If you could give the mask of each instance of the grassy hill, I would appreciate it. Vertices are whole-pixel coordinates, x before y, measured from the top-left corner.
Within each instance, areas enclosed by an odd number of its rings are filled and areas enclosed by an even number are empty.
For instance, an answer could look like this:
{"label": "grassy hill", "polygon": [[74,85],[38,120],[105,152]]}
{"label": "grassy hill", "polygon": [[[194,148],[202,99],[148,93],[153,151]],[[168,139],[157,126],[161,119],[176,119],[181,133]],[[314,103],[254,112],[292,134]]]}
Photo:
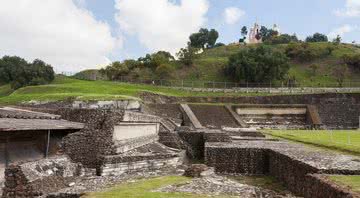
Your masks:
{"label": "grassy hill", "polygon": [[[337,85],[336,80],[333,76],[332,71],[333,67],[343,64],[342,57],[345,54],[360,54],[360,47],[349,44],[340,44],[336,46],[332,43],[309,43],[309,48],[314,51],[320,52],[325,50],[329,47],[335,47],[331,54],[325,57],[315,59],[309,62],[302,62],[291,60],[290,63],[291,67],[289,71],[289,76],[294,77],[298,83],[299,83],[303,86],[322,86],[332,84]],[[192,67],[184,66],[179,62],[175,62],[172,64],[176,69],[176,75],[173,75],[174,80],[208,81],[225,82],[229,82],[233,81],[224,75],[223,71],[228,62],[228,58],[242,49],[255,46],[250,44],[244,45],[236,44],[238,45],[230,45],[218,47],[211,49],[207,49],[196,58]],[[74,76],[79,79],[93,79],[90,77],[95,74],[102,79],[103,77],[95,70],[86,70]],[[360,85],[360,72],[350,71],[350,75],[344,81],[358,81]],[[280,44],[278,45],[269,45],[270,47],[283,53],[284,53],[287,46],[287,44]],[[318,70],[315,75],[314,75],[310,66],[314,64],[319,66]]]}
{"label": "grassy hill", "polygon": [[[305,62],[291,61],[291,67],[289,73],[290,76],[294,76],[296,80],[305,86],[320,86],[326,83],[326,84],[335,83],[335,79],[332,74],[332,68],[337,66],[343,64],[341,58],[344,54],[360,54],[360,48],[356,46],[348,44],[341,44],[336,46],[333,52],[327,57],[316,59],[310,62]],[[217,81],[221,82],[226,81],[232,81],[223,75],[223,68],[227,65],[228,57],[244,48],[254,46],[252,45],[229,45],[206,50],[205,50],[195,62],[193,67],[180,69],[177,73],[179,79],[212,81]],[[333,45],[332,43],[309,43],[311,49],[318,51]],[[350,81],[360,81],[360,73],[352,71],[346,80]],[[268,45],[272,48],[284,52],[287,45],[285,44],[278,45]],[[315,64],[319,65],[318,71],[314,76],[309,65]]]}
{"label": "grassy hill", "polygon": [[30,86],[19,89],[13,92],[8,85],[0,87],[0,105],[14,104],[29,101],[56,101],[69,99],[88,100],[103,100],[126,99],[140,100],[139,95],[144,91],[156,93],[164,95],[181,97],[190,96],[232,96],[249,95],[247,96],[256,95],[270,95],[267,93],[240,93],[202,92],[182,91],[177,89],[147,85],[140,85],[107,81],[92,81],[80,80],[58,75],[52,84],[37,86]]}

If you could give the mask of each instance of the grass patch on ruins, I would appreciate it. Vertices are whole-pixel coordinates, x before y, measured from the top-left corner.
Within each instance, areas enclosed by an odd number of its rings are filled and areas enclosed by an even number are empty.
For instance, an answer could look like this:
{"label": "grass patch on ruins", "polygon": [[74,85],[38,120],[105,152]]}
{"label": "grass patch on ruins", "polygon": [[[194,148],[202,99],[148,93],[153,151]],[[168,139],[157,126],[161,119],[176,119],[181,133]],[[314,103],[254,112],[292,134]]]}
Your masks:
{"label": "grass patch on ruins", "polygon": [[230,176],[229,178],[238,182],[241,183],[253,186],[256,186],[265,189],[271,190],[280,194],[286,194],[287,190],[286,187],[284,187],[282,183],[277,180],[273,177],[269,176]]}
{"label": "grass patch on ruins", "polygon": [[333,176],[329,176],[329,180],[330,179],[336,183],[340,185],[346,186],[350,188],[352,190],[356,192],[360,193],[360,176],[358,175],[351,176],[345,175],[335,175]]}
{"label": "grass patch on ruins", "polygon": [[360,155],[360,131],[358,130],[299,130],[269,130],[264,133],[277,137],[312,145],[341,151],[350,153]]}
{"label": "grass patch on ruins", "polygon": [[211,92],[199,92],[179,90],[178,89],[163,87],[148,85],[133,84],[105,81],[89,81],[70,78],[63,76],[57,76],[53,83],[46,85],[24,87],[13,92],[5,87],[0,87],[0,104],[15,104],[28,101],[57,101],[69,99],[74,99],[86,101],[91,100],[112,100],[127,99],[140,100],[139,95],[143,92],[151,92],[164,95],[180,97],[199,96],[248,96],[269,95],[269,93],[233,93]]}
{"label": "grass patch on ruins", "polygon": [[[205,195],[201,195],[186,193],[173,193],[151,192],[155,190],[169,185],[179,184],[177,185],[183,184],[190,181],[191,179],[186,177],[180,176],[164,176],[166,177],[161,177],[143,180],[121,184],[105,191],[99,192],[90,193],[84,196],[84,198],[110,198],[114,197],[133,198],[205,198],[210,196]],[[211,196],[217,198],[224,198],[229,196]]]}

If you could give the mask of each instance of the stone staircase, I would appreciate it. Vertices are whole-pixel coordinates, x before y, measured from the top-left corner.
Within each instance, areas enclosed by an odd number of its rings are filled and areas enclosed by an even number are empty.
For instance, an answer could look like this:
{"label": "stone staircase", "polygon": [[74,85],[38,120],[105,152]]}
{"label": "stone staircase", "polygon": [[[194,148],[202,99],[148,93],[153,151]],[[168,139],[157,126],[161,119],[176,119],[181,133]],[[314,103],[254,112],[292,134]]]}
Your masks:
{"label": "stone staircase", "polygon": [[305,129],[307,125],[306,119],[306,115],[305,114],[297,115],[268,115],[264,114],[266,115],[240,115],[241,117],[248,126],[256,128],[273,129]]}

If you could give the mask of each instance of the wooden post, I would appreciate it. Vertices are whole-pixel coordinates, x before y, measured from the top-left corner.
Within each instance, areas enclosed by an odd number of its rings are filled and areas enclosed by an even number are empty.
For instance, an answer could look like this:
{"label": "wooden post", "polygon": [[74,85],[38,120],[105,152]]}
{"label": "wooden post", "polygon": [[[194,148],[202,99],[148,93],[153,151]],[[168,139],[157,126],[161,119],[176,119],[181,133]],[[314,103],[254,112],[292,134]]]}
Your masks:
{"label": "wooden post", "polygon": [[45,158],[47,158],[49,154],[50,139],[50,135],[51,131],[49,130],[48,129],[46,136],[46,141],[45,154]]}

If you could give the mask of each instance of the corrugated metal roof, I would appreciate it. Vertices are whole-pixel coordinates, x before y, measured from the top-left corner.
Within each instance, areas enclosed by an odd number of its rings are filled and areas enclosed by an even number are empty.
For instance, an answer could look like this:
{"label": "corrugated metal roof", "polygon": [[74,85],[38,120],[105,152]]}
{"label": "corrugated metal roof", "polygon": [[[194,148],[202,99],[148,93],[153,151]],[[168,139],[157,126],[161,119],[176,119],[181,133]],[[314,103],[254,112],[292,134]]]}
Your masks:
{"label": "corrugated metal roof", "polygon": [[58,115],[51,114],[39,112],[37,112],[21,109],[14,108],[8,107],[2,107],[4,108],[0,108],[0,118],[9,118],[28,119],[49,119],[58,120],[62,118]]}
{"label": "corrugated metal roof", "polygon": [[6,118],[0,118],[0,132],[19,131],[27,131],[48,130],[69,130],[73,129],[78,130],[84,128],[84,124],[80,123],[63,120],[41,119],[26,119]]}

